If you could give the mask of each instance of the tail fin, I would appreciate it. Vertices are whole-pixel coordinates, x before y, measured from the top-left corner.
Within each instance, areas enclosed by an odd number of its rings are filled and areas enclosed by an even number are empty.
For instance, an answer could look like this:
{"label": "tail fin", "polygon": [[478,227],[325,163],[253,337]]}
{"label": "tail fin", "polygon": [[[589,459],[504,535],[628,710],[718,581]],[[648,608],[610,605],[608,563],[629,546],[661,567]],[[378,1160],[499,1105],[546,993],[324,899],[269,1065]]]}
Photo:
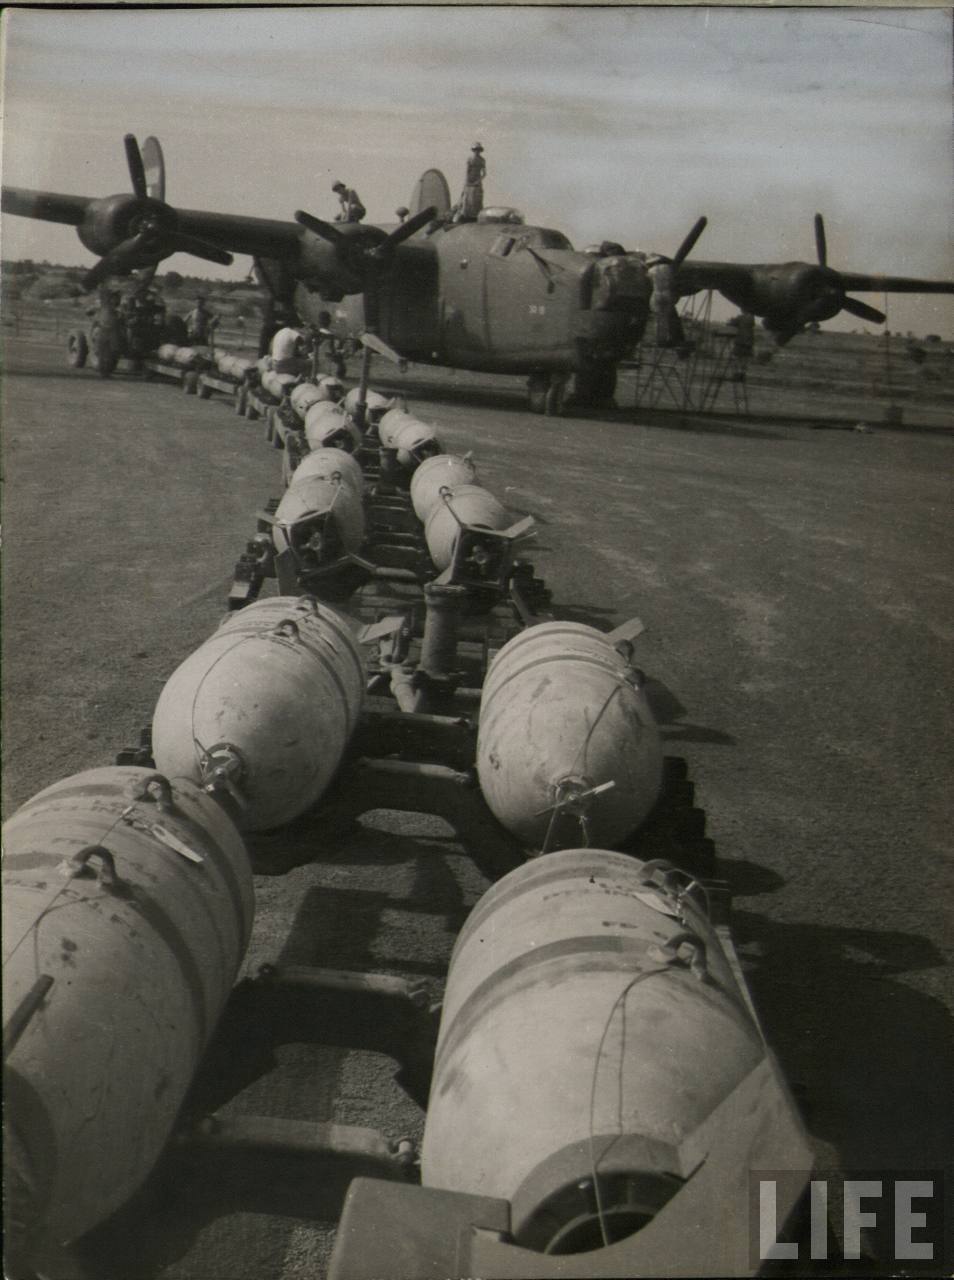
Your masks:
{"label": "tail fin", "polygon": [[436,218],[442,218],[449,213],[451,206],[450,193],[447,182],[442,172],[436,169],[430,169],[424,172],[416,184],[409,203],[409,216],[413,216],[431,205],[436,209]]}

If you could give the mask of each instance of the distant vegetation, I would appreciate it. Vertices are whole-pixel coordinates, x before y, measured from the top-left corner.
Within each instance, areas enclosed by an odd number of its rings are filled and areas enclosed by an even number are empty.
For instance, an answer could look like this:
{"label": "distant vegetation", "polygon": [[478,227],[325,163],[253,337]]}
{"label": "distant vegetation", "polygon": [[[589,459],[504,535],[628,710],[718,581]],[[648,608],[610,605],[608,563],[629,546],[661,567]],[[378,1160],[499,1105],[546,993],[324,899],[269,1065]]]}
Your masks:
{"label": "distant vegetation", "polygon": [[[206,297],[223,318],[257,320],[261,316],[265,295],[261,286],[246,280],[231,281],[211,280],[170,270],[157,273],[152,286],[161,293],[169,309],[174,312],[190,311],[197,296]],[[81,288],[86,269],[25,259],[0,262],[4,302],[66,302],[78,307],[82,299],[90,296]],[[121,291],[128,292],[134,287],[131,280],[116,284]]]}

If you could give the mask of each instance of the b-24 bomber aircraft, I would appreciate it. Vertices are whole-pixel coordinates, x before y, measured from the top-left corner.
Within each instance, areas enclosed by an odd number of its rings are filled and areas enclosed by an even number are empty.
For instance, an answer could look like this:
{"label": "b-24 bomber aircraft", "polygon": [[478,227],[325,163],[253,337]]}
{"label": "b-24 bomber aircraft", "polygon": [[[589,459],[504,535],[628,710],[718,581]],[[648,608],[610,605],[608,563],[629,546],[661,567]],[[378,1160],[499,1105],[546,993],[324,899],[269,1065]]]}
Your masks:
{"label": "b-24 bomber aircraft", "polygon": [[303,323],[352,333],[368,331],[408,361],[486,372],[527,375],[531,409],[558,414],[571,374],[579,406],[612,402],[618,362],[632,354],[654,316],[656,341],[667,346],[678,342],[677,300],[702,290],[715,289],[741,309],[759,317],[781,344],[811,324],[845,311],[877,324],[885,314],[847,294],[847,290],[954,294],[954,282],[842,273],[828,267],[823,219],[814,218],[818,262],[755,265],[692,261],[689,256],[707,221],[700,217],[672,257],[630,252],[611,242],[581,253],[557,230],[526,225],[514,208],[484,208],[475,221],[454,220],[446,180],[438,170],[428,170],[417,183],[407,219],[396,226],[326,222],[300,210],[290,222],[176,208],[166,202],[163,156],[156,139],[147,139],[142,151],[131,133],[124,140],[133,192],[97,198],[4,187],[2,211],[75,226],[82,243],[101,258],[85,277],[86,288],[138,269],[151,273],[163,259],[179,251],[227,265],[233,253],[248,254],[273,298],[295,311]]}

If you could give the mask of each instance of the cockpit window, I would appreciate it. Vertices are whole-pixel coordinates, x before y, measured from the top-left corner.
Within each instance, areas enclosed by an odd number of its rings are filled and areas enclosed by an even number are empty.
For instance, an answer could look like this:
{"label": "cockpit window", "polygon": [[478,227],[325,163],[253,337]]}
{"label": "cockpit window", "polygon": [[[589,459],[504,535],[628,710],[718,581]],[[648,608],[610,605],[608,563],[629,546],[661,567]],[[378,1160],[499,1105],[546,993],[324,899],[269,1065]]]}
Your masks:
{"label": "cockpit window", "polygon": [[536,248],[560,250],[572,250],[572,244],[564,234],[555,230],[539,228],[529,234],[527,243]]}

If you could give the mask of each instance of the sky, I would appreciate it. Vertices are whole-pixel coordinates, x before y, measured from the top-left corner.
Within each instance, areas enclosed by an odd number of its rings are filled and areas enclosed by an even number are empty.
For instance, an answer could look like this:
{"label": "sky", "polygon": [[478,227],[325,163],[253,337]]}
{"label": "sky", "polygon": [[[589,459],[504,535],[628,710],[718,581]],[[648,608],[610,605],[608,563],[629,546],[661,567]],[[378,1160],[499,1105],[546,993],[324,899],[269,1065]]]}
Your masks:
{"label": "sky", "polygon": [[[357,188],[372,220],[389,221],[425,167],[442,168],[456,198],[469,148],[480,139],[487,163],[486,203],[518,206],[530,222],[561,229],[577,246],[612,238],[631,248],[672,253],[700,213],[710,218],[695,258],[755,262],[814,258],[813,212],[825,214],[830,265],[847,270],[954,279],[951,12],[938,9],[419,7],[386,8],[105,10],[5,10],[4,22],[3,182],[93,196],[129,189],[121,135],[158,135],[166,152],[168,200],[189,208],[289,219],[299,207],[327,219],[338,207],[330,186],[338,178]],[[92,260],[71,229],[4,216],[2,255],[89,265]],[[889,328],[954,335],[954,300],[893,297],[887,302]],[[201,274],[242,278],[251,262],[241,257],[228,270],[201,263]],[[197,264],[178,255],[165,266],[191,272]],[[834,327],[862,328],[860,321],[842,315]]]}

